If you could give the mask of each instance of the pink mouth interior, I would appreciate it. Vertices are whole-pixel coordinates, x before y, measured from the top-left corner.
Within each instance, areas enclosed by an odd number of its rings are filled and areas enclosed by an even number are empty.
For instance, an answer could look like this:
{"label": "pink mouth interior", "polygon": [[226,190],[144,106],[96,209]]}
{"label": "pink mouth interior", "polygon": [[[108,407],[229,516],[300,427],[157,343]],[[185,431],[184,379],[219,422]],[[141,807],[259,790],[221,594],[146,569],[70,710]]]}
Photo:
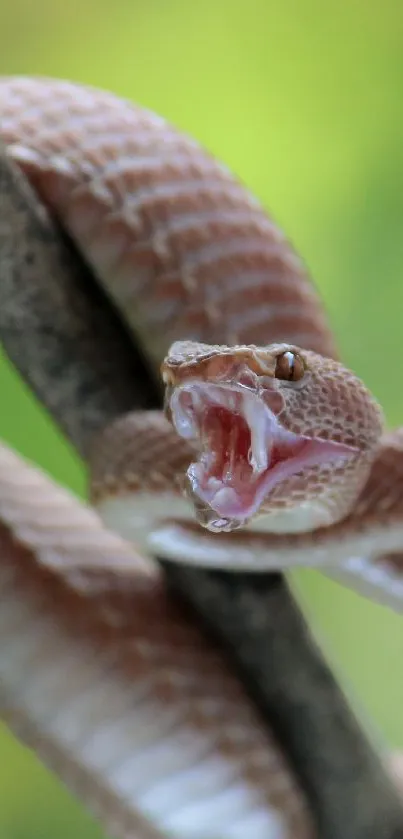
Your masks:
{"label": "pink mouth interior", "polygon": [[187,475],[192,496],[209,508],[208,520],[203,522],[210,530],[232,530],[250,520],[258,511],[263,501],[280,481],[303,470],[306,466],[351,457],[352,447],[330,441],[293,434],[282,427],[272,412],[258,395],[249,389],[195,382],[190,382],[174,391],[171,403],[173,421],[180,436],[199,439],[201,451],[199,460],[189,466]]}

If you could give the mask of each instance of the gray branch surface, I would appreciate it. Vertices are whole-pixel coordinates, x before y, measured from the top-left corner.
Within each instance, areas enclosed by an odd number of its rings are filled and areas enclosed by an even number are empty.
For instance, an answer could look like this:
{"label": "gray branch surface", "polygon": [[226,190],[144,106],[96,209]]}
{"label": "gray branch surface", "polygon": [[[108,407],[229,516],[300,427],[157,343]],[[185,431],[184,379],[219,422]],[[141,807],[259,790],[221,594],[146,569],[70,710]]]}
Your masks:
{"label": "gray branch surface", "polygon": [[[225,648],[262,717],[287,754],[312,807],[320,839],[403,839],[403,812],[399,799],[378,755],[363,732],[308,629],[282,575],[276,574],[259,575],[210,572],[161,563],[173,595],[186,600],[192,615],[198,614],[202,626]],[[12,362],[85,460],[93,435],[113,419],[129,410],[157,407],[161,404],[160,390],[148,371],[145,361],[79,255],[40,202],[20,172],[0,149],[0,338]]]}
{"label": "gray branch surface", "polygon": [[403,832],[402,806],[378,755],[367,738],[310,632],[282,574],[228,574],[221,572],[204,572],[202,586],[198,570],[165,565],[169,583],[176,592],[181,592],[200,616],[202,623],[225,647],[250,696],[274,731],[304,789],[316,819],[319,839],[401,839]]}
{"label": "gray branch surface", "polygon": [[150,375],[145,375],[144,364],[136,352],[124,327],[107,299],[95,282],[87,266],[36,196],[22,173],[8,160],[4,148],[0,143],[0,257],[1,261],[0,320],[0,339],[7,354],[19,372],[81,454],[86,454],[91,439],[106,423],[133,409],[157,407],[159,394],[150,390]]}

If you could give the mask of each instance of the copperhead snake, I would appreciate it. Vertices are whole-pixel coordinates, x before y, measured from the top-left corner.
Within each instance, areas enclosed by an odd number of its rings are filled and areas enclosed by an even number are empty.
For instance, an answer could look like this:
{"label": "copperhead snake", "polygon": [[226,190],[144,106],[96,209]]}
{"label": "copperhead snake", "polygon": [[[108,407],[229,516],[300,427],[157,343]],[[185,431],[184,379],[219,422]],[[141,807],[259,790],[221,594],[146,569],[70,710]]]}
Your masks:
{"label": "copperhead snake", "polygon": [[[153,411],[118,418],[94,440],[90,455],[91,499],[107,528],[101,531],[98,517],[5,447],[1,449],[0,518],[3,523],[0,623],[8,654],[0,659],[0,679],[5,717],[41,750],[74,787],[89,784],[88,798],[115,835],[195,837],[302,839],[313,834],[308,812],[281,753],[262,731],[251,707],[221,660],[166,599],[157,574],[144,555],[156,553],[166,559],[234,571],[249,569],[259,571],[311,564],[398,610],[403,602],[402,517],[403,431],[384,432],[381,410],[363,383],[338,362],[333,340],[313,284],[281,232],[228,170],[162,119],[113,96],[65,82],[19,78],[0,81],[1,135],[12,157],[74,241],[141,345],[156,383],[163,360],[167,415]],[[122,648],[132,650],[130,666],[121,668]],[[105,752],[95,740],[97,726],[104,731]],[[79,726],[71,707],[83,700]],[[121,579],[110,575],[114,568],[127,572]],[[105,684],[105,675],[112,667],[114,682]],[[114,790],[113,807],[104,803]]]}

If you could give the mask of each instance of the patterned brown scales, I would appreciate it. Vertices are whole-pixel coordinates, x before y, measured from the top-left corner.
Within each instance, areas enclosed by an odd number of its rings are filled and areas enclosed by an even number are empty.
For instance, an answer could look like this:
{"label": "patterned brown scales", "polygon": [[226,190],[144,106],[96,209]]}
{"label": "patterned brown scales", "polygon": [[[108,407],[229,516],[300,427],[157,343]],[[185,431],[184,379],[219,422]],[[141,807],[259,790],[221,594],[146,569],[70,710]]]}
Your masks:
{"label": "patterned brown scales", "polygon": [[[203,836],[299,839],[313,834],[306,808],[281,753],[269,738],[222,660],[167,600],[155,569],[123,541],[101,528],[97,518],[4,447],[1,452],[0,494],[3,523],[0,616],[6,652],[0,659],[3,713],[84,797],[115,835],[187,836],[196,819]],[[181,336],[211,344],[266,345],[268,337],[329,359],[335,356],[333,340],[314,289],[283,235],[224,167],[156,116],[108,95],[61,82],[17,78],[0,83],[1,132],[11,155],[74,240],[135,335],[154,379],[171,342]],[[220,547],[242,566],[257,569],[308,563],[336,567],[357,585],[372,586],[371,593],[398,607],[401,600],[401,533],[399,505],[401,438],[399,432],[380,441],[354,508],[342,521],[303,534],[220,533]],[[188,465],[191,453],[159,412],[120,419],[104,433],[92,455],[95,500],[133,490],[133,504],[146,479],[155,497]],[[190,558],[193,544],[215,556],[211,534],[185,521],[177,528]],[[10,347],[15,335],[21,351],[16,299],[10,299],[2,314]],[[74,394],[87,431],[97,429],[96,411],[89,421],[86,400]],[[58,394],[43,394],[51,408],[69,398],[61,380]],[[89,457],[90,434],[77,445]],[[99,418],[112,419],[106,407],[100,406]],[[55,410],[65,428],[70,423]]]}

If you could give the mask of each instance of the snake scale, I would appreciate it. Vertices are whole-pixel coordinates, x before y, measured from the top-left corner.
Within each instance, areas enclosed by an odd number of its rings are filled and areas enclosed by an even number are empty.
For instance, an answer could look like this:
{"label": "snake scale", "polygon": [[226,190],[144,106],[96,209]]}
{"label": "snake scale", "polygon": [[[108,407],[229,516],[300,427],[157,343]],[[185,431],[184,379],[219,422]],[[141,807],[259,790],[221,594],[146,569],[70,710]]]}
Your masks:
{"label": "snake scale", "polygon": [[[145,554],[156,554],[168,562],[241,572],[279,570],[295,565],[314,564],[393,607],[401,609],[403,433],[383,431],[382,411],[360,379],[339,364],[333,339],[315,289],[284,235],[225,167],[159,117],[108,94],[64,82],[18,78],[0,81],[1,134],[10,155],[41,198],[44,216],[54,216],[81,253],[136,340],[155,394],[162,393],[160,366],[165,356],[166,416],[153,403],[127,416],[111,417],[105,431],[88,419],[88,439],[78,441],[90,464],[92,500],[108,529],[102,529],[97,516],[4,446],[0,458],[0,507],[2,551],[0,627],[7,654],[0,658],[0,683],[5,717],[80,792],[116,836],[237,837],[248,835],[261,839],[303,839],[314,835],[310,816],[284,755],[260,724],[258,717],[224,662],[168,598],[157,571]],[[29,310],[26,324],[11,301],[7,313],[14,340],[29,334]],[[50,309],[43,322],[43,340],[52,343],[55,320]],[[69,375],[60,369],[64,405],[71,399]],[[58,322],[62,323],[66,298],[60,289]],[[89,346],[87,355],[97,366],[97,347]],[[61,422],[71,432],[68,406]]]}

